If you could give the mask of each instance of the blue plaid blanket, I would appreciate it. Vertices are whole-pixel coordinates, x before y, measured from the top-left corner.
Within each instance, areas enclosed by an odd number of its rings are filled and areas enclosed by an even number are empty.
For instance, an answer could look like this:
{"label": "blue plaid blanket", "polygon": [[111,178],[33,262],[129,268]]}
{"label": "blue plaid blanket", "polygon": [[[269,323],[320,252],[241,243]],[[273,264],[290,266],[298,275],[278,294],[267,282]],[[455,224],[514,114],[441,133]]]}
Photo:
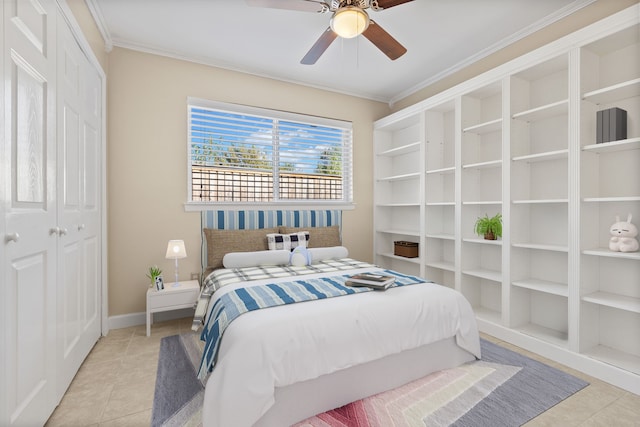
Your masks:
{"label": "blue plaid blanket", "polygon": [[[373,291],[373,288],[361,287],[351,287],[344,285],[350,275],[335,276],[238,288],[225,294],[216,300],[211,310],[200,338],[206,342],[198,373],[199,379],[204,379],[209,372],[213,370],[222,335],[231,322],[244,313],[259,309],[294,303],[328,298]],[[385,274],[395,276],[395,280],[391,287],[395,287],[430,282],[418,277],[403,274],[389,270],[384,270]]]}

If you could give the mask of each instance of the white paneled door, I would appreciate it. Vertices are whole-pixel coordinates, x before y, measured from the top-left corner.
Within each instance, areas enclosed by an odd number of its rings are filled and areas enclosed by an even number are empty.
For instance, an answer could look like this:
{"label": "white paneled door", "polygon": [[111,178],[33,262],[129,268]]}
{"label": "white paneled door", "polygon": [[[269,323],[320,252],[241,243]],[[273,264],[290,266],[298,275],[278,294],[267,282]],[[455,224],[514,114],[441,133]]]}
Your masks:
{"label": "white paneled door", "polygon": [[54,0],[1,0],[0,7],[1,83],[0,136],[0,284],[0,426],[36,426],[45,424],[101,333],[102,257],[102,195],[103,163],[100,155],[103,145],[102,76],[85,55],[68,24],[63,11]]}
{"label": "white paneled door", "polygon": [[9,425],[41,425],[56,404],[56,358],[50,356],[55,353],[56,321],[56,250],[59,238],[56,220],[56,137],[55,133],[56,51],[56,11],[54,2],[42,3],[37,1],[3,0],[4,55],[3,82],[4,87],[3,166],[10,167],[2,176],[10,180],[4,183],[5,232],[3,242],[5,253],[2,266],[1,311],[4,334],[4,373],[2,381],[2,413]]}
{"label": "white paneled door", "polygon": [[101,110],[101,80],[95,69],[90,64],[67,26],[61,20],[58,24],[57,135],[58,203],[57,224],[59,228],[58,251],[58,282],[57,301],[58,335],[57,340],[58,378],[57,385],[59,396],[63,394],[100,334],[100,211],[100,176],[101,164],[98,157],[100,144]]}

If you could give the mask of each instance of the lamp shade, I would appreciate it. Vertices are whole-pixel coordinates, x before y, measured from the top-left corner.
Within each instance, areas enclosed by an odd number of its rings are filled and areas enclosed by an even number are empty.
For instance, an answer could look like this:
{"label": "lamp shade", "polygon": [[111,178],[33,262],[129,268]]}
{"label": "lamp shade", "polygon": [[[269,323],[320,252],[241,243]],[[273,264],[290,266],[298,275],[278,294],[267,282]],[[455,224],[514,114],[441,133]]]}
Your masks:
{"label": "lamp shade", "polygon": [[345,38],[353,38],[363,33],[368,28],[370,20],[368,14],[363,10],[358,7],[352,6],[347,6],[339,9],[333,16],[330,22],[331,29],[339,36]]}
{"label": "lamp shade", "polygon": [[179,259],[187,257],[185,246],[183,240],[170,240],[167,247],[166,256],[167,259]]}

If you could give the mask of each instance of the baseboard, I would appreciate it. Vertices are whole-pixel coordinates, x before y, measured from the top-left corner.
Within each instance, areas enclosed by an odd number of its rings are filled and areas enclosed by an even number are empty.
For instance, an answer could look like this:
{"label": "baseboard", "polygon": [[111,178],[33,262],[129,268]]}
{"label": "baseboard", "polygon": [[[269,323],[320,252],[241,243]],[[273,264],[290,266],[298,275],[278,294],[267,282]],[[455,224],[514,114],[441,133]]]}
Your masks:
{"label": "baseboard", "polygon": [[499,339],[569,367],[636,394],[640,394],[640,383],[638,374],[593,358],[587,355],[569,350],[516,330],[499,325],[477,318],[479,330]]}
{"label": "baseboard", "polygon": [[[142,325],[146,325],[146,312],[139,312],[137,313],[133,313],[121,315],[111,316],[108,319],[109,325],[109,329],[118,329]],[[186,308],[187,309],[182,309],[165,312],[155,313],[153,317],[154,322],[159,322],[171,320],[188,317],[193,317],[194,313],[194,309]]]}

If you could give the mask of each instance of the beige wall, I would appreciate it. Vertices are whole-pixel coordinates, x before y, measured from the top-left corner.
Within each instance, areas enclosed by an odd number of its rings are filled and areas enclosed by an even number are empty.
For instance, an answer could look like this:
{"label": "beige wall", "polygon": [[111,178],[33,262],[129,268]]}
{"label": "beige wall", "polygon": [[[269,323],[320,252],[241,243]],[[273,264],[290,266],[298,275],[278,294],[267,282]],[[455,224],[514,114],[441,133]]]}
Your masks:
{"label": "beige wall", "polygon": [[190,273],[200,271],[200,213],[183,211],[187,197],[187,111],[186,102],[188,96],[302,113],[352,121],[354,133],[354,193],[356,209],[343,214],[343,240],[353,258],[372,260],[372,120],[389,113],[385,104],[173,59],[117,48],[109,54],[108,79],[108,178],[109,316],[145,311],[146,275],[147,267],[156,264],[164,269],[166,280],[172,280],[174,265],[164,258],[167,240],[184,238],[189,258],[180,261],[180,279],[188,278]]}
{"label": "beige wall", "polygon": [[[141,312],[145,310],[146,269],[155,263],[164,268],[166,276],[172,277],[173,265],[163,258],[168,239],[180,238],[185,240],[189,257],[180,262],[181,280],[200,269],[199,213],[185,213],[183,205],[186,199],[186,97],[191,96],[354,121],[354,190],[357,209],[345,213],[343,237],[353,256],[370,261],[372,253],[372,122],[389,114],[392,110],[380,103],[167,58],[116,48],[108,55],[104,49],[100,37],[83,0],[67,0],[107,76],[108,199],[109,316]],[[488,57],[469,67],[396,103],[393,112],[409,106],[558,38],[638,2],[638,0],[600,0],[573,15]]]}

